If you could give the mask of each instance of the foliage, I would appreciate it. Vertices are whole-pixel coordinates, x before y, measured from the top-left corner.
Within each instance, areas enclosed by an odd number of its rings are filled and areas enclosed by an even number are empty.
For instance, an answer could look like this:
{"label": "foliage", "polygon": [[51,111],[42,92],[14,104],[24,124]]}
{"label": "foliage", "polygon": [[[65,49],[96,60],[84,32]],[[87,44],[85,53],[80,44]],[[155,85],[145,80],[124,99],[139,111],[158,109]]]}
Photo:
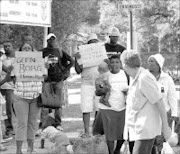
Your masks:
{"label": "foliage", "polygon": [[[104,27],[115,26],[119,28],[121,33],[121,41],[126,41],[126,32],[129,31],[129,9],[122,9],[121,5],[125,3],[139,3],[144,7],[139,10],[133,10],[133,23],[134,29],[139,34],[138,36],[140,48],[144,51],[149,51],[158,50],[166,52],[177,52],[178,48],[178,43],[179,43],[178,39],[180,39],[180,1],[178,0],[137,0],[139,1],[133,0],[129,1],[109,0],[101,0],[101,6],[100,11],[101,13],[100,24],[104,26]],[[161,44],[161,48],[159,50],[159,44]]]}
{"label": "foliage", "polygon": [[[69,34],[77,32],[80,25],[85,22],[92,25],[96,23],[98,23],[99,19],[98,6],[98,0],[90,0],[92,1],[84,0],[53,0],[52,3],[52,24],[51,31],[55,33],[60,41],[64,39]],[[21,37],[23,33],[29,33],[33,36],[34,40],[34,44],[36,48],[37,49],[41,49],[43,45],[43,36],[44,32],[43,27],[26,26],[14,25],[8,25],[0,24],[0,32],[1,44],[4,40],[11,39],[14,45],[17,49],[21,43]]]}

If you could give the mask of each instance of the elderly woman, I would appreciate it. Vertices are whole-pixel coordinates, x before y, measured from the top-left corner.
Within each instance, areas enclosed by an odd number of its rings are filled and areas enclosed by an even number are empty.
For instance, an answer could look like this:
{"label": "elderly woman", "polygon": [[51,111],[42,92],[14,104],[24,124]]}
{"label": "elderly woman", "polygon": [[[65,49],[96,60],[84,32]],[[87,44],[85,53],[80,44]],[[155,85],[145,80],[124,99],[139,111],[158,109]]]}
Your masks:
{"label": "elderly woman", "polygon": [[[172,124],[172,120],[175,120],[175,122],[178,122],[178,104],[177,98],[174,81],[173,80],[169,75],[162,70],[164,63],[165,59],[164,58],[161,54],[154,54],[156,55],[151,55],[148,59],[148,65],[149,71],[153,74],[156,79],[158,84],[159,92],[161,92],[163,99],[165,107],[167,114],[169,125],[170,127]],[[154,150],[157,149],[159,153],[160,152],[162,148],[162,145],[164,140],[163,136],[158,136],[155,141],[155,146],[153,146],[158,148],[153,148],[153,152],[154,154],[155,152]]]}
{"label": "elderly woman", "polygon": [[124,134],[124,138],[130,141],[134,141],[133,154],[150,154],[152,150],[153,143],[156,136],[161,134],[162,132],[166,140],[171,136],[171,132],[168,126],[167,117],[163,101],[162,96],[158,89],[158,86],[153,75],[147,70],[141,67],[141,61],[139,53],[133,50],[127,51],[127,50],[122,53],[121,57],[122,65],[127,74],[132,77],[132,81],[129,87],[129,89],[126,104],[127,102],[126,111],[126,116]]}

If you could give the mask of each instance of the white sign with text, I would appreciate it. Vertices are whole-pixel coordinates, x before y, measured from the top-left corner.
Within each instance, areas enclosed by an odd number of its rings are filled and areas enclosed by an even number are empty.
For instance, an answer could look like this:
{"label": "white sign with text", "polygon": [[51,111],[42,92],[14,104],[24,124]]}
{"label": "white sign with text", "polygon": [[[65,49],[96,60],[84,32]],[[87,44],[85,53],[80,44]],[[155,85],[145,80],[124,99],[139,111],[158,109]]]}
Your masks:
{"label": "white sign with text", "polygon": [[79,48],[78,52],[80,52],[81,57],[82,58],[78,60],[78,63],[83,65],[84,68],[94,66],[98,66],[103,60],[107,58],[106,50],[104,44],[100,43],[92,43],[94,44],[90,44],[79,46]]}
{"label": "white sign with text", "polygon": [[43,81],[44,79],[43,77],[45,68],[44,59],[42,57],[42,52],[17,52],[19,51],[15,52],[15,57],[16,57],[12,65],[13,65],[14,69],[13,71],[16,77],[17,81]]}
{"label": "white sign with text", "polygon": [[7,24],[12,24],[25,25],[36,26],[51,27],[51,0],[0,0],[0,23]]}

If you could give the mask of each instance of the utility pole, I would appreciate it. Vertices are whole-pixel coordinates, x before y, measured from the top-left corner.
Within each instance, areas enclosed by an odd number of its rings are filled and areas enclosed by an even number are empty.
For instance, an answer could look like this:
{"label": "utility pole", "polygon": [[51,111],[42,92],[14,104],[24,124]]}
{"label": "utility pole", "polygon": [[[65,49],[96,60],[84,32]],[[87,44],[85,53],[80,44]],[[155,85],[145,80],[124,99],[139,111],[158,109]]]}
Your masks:
{"label": "utility pole", "polygon": [[130,10],[130,49],[133,49],[133,17],[132,10]]}

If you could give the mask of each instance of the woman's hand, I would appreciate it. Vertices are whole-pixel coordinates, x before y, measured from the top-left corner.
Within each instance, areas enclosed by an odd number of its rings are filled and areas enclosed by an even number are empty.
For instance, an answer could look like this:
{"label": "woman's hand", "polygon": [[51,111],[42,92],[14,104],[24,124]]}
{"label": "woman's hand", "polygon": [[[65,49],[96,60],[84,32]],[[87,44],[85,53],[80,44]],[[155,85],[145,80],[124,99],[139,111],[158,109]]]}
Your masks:
{"label": "woman's hand", "polygon": [[45,63],[45,68],[48,69],[49,69],[50,66],[48,62]]}
{"label": "woman's hand", "polygon": [[166,126],[162,126],[162,132],[165,139],[167,141],[171,136],[172,135],[170,127],[169,128],[166,124]]}

